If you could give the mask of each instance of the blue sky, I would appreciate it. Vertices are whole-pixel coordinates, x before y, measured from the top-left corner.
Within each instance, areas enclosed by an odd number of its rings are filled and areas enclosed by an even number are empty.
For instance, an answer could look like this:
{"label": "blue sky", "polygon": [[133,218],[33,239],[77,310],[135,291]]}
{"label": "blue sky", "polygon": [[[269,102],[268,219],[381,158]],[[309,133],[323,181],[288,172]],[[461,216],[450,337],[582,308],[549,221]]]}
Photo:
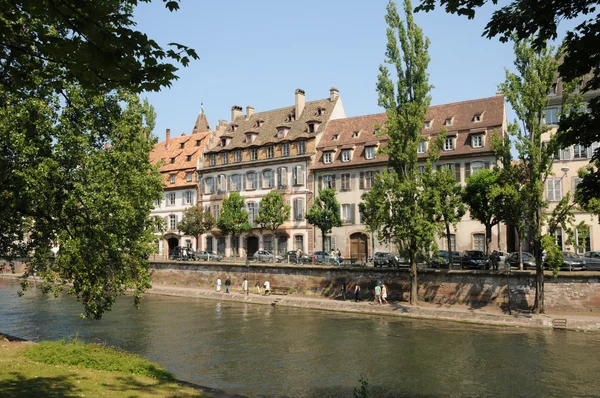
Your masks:
{"label": "blue sky", "polygon": [[[166,128],[170,128],[172,135],[190,134],[202,103],[212,128],[220,119],[229,120],[232,105],[253,105],[257,112],[293,105],[295,88],[305,89],[307,101],[329,97],[330,86],[338,88],[348,117],[382,112],[377,103],[376,81],[379,65],[383,62],[386,40],[384,18],[387,0],[356,1],[352,0],[307,0],[291,2],[269,0],[252,2],[228,0],[212,1],[182,0],[180,11],[172,13],[165,9],[162,0],[139,6],[135,14],[138,28],[163,45],[174,41],[196,49],[200,59],[178,72],[180,78],[168,89],[146,94],[158,114],[154,133],[163,141]],[[494,8],[484,6],[473,20],[445,13],[441,10],[416,14],[415,19],[430,41],[430,82],[436,87],[431,91],[433,105],[493,96],[504,77],[504,67],[511,67],[513,59],[512,45],[482,38],[481,34]]]}

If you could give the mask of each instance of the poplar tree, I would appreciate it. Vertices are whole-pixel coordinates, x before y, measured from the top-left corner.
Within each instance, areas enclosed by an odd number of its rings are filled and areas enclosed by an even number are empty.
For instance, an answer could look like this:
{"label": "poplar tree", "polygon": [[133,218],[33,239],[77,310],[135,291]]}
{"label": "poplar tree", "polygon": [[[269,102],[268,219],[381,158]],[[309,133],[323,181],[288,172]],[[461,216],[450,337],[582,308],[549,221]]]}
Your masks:
{"label": "poplar tree", "polygon": [[[239,236],[252,230],[252,225],[249,219],[249,212],[245,208],[244,198],[237,192],[231,192],[227,198],[222,202],[222,209],[217,222],[217,226],[222,234],[226,236],[230,235],[232,239]],[[237,249],[234,253],[234,257],[237,257]]]}
{"label": "poplar tree", "polygon": [[[261,199],[256,222],[263,228],[270,230],[274,238],[276,232],[280,226],[290,219],[290,213],[291,207],[285,203],[284,199],[282,194],[275,192],[270,192]],[[273,253],[273,263],[276,263],[276,253]]]}
{"label": "poplar tree", "polygon": [[[386,20],[388,27],[386,31],[387,41],[384,63],[380,65],[377,85],[378,97],[378,104],[385,109],[387,117],[383,131],[388,137],[388,145],[381,151],[389,156],[389,170],[377,175],[374,187],[362,197],[367,206],[379,209],[378,220],[381,227],[379,235],[386,240],[395,242],[402,256],[410,260],[410,304],[417,304],[417,258],[428,257],[435,248],[435,235],[437,223],[433,219],[433,210],[426,200],[430,196],[424,192],[429,188],[423,185],[417,166],[417,151],[421,138],[421,133],[431,99],[429,92],[432,87],[429,83],[427,69],[430,59],[428,53],[429,41],[413,20],[411,0],[404,0],[404,22],[399,16],[395,2],[388,2]],[[388,65],[392,65],[394,77]]]}

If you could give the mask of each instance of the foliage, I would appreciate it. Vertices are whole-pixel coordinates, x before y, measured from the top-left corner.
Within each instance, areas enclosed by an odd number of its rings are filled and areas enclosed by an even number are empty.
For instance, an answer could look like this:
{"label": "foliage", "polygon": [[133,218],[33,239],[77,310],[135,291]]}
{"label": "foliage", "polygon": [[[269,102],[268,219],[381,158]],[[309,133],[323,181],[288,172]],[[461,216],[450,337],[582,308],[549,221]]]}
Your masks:
{"label": "foliage", "polygon": [[552,271],[553,269],[553,276],[556,278],[558,275],[561,266],[563,262],[563,255],[553,236],[548,234],[542,237],[542,247],[546,254],[545,262]]}
{"label": "foliage", "polygon": [[[557,39],[558,22],[578,20],[576,27],[567,32],[563,44],[563,52],[558,70],[563,84],[579,84],[582,94],[600,90],[600,73],[598,73],[598,61],[600,57],[600,17],[597,0],[513,0],[494,12],[483,33],[488,38],[499,36],[501,41],[506,42],[514,37],[519,40],[530,40],[534,48],[539,51],[545,48],[547,41]],[[587,146],[600,140],[600,98],[597,94],[588,101],[587,111],[570,112],[561,116],[557,137],[562,148],[576,144]],[[576,201],[593,214],[600,215],[600,148],[598,148],[578,187],[580,194],[576,194]],[[440,0],[439,5],[445,7],[446,12],[475,17],[475,9],[487,3],[497,4],[497,0]],[[437,0],[422,0],[417,10],[429,11],[435,8]],[[578,82],[584,76],[583,82]]]}
{"label": "foliage", "polygon": [[[410,275],[411,281],[410,304],[417,304],[417,272],[416,255],[429,253],[435,245],[435,231],[437,223],[433,220],[431,203],[426,203],[428,186],[423,185],[417,167],[417,152],[426,115],[431,100],[427,69],[430,59],[428,53],[429,41],[414,21],[410,0],[404,0],[404,22],[400,18],[395,3],[390,1],[387,7],[386,22],[389,26],[386,30],[387,42],[384,63],[380,65],[377,85],[378,97],[378,104],[386,110],[387,117],[383,131],[388,137],[387,146],[380,151],[388,155],[390,170],[378,175],[371,191],[363,195],[367,208],[379,210],[375,219],[380,226],[379,236],[387,240],[396,242],[402,255],[410,259],[411,265]],[[387,65],[392,65],[395,70],[395,77],[391,76],[390,70]]]}
{"label": "foliage", "polygon": [[[70,86],[62,97],[42,86],[27,98],[0,91],[0,123],[0,173],[3,185],[0,219],[3,229],[0,252],[9,257],[34,253],[32,268],[45,280],[40,286],[43,292],[59,293],[65,286],[82,301],[86,317],[99,319],[105,311],[110,310],[116,298],[128,289],[134,289],[135,305],[139,304],[143,291],[150,286],[148,255],[153,251],[154,223],[149,216],[154,200],[160,199],[162,192],[161,177],[149,160],[149,154],[156,141],[151,135],[155,117],[152,106],[132,94],[120,91],[107,95],[94,95],[76,86]],[[61,247],[54,262],[49,261],[50,248],[54,242]],[[27,245],[12,244],[24,238],[23,230],[27,232]],[[28,284],[25,280],[22,287],[27,290]]]}
{"label": "foliage", "polygon": [[29,360],[52,365],[65,365],[98,370],[114,371],[155,378],[161,380],[172,381],[176,378],[170,373],[157,365],[138,356],[118,349],[96,344],[87,344],[79,340],[75,339],[71,341],[62,340],[50,342],[46,341],[30,346],[25,352],[25,357]]}
{"label": "foliage", "polygon": [[237,192],[231,192],[228,197],[222,202],[222,209],[217,222],[217,226],[223,235],[230,235],[233,237],[238,237],[242,234],[252,231],[252,225],[249,220],[249,213],[245,209],[245,205],[243,197]]}
{"label": "foliage", "polygon": [[463,199],[469,210],[471,217],[484,225],[486,238],[486,254],[489,254],[489,244],[491,241],[492,231],[492,227],[498,224],[502,220],[503,212],[505,208],[501,197],[492,194],[500,187],[499,178],[499,173],[497,170],[483,169],[474,173],[467,179],[465,188],[463,194]]}
{"label": "foliage", "polygon": [[[290,218],[291,207],[285,203],[282,193],[270,192],[261,199],[258,213],[258,217],[256,221],[263,228],[268,229],[272,232],[273,236],[279,227]],[[274,254],[273,258],[273,262],[276,263],[276,257]]]}
{"label": "foliage", "polygon": [[368,379],[363,377],[362,376],[359,380],[360,384],[361,384],[360,388],[354,388],[353,393],[353,397],[356,398],[367,398],[370,396],[369,391],[369,386]]}
{"label": "foliage", "polygon": [[213,229],[215,225],[215,221],[213,217],[209,212],[205,212],[202,206],[197,205],[184,210],[182,219],[178,224],[178,229],[187,235],[196,237],[205,233]]}
{"label": "foliage", "polygon": [[342,227],[342,221],[340,213],[340,205],[336,197],[335,190],[329,188],[321,190],[315,199],[313,204],[306,215],[307,222],[315,226],[321,230],[322,238],[322,250],[325,251],[325,235],[331,232],[333,227]]}
{"label": "foliage", "polygon": [[[141,2],[148,3],[152,0],[99,0],[84,2],[60,2],[49,0],[24,0],[12,1],[2,0],[0,10],[0,44],[2,49],[0,57],[0,88],[26,97],[29,91],[35,89],[41,82],[59,91],[65,89],[67,83],[77,83],[84,89],[106,92],[116,89],[127,89],[134,92],[157,91],[162,87],[169,87],[177,77],[176,72],[178,68],[165,60],[177,62],[184,66],[188,65],[191,59],[199,59],[194,50],[178,43],[169,43],[170,48],[164,49],[155,41],[142,32],[135,30],[134,9]],[[163,1],[169,10],[174,11],[179,8],[178,1]]]}

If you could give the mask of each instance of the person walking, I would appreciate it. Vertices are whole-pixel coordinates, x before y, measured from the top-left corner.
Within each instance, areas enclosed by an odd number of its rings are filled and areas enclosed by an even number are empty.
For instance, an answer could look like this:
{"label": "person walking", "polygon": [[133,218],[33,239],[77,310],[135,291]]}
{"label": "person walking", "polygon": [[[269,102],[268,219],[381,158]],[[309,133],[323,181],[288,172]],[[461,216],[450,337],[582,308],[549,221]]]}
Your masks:
{"label": "person walking", "polygon": [[381,299],[383,303],[388,304],[390,303],[387,300],[387,288],[385,284],[382,284],[381,293]]}
{"label": "person walking", "polygon": [[339,265],[341,262],[341,252],[339,248],[337,250],[337,259]]}
{"label": "person walking", "polygon": [[342,285],[342,297],[345,302],[346,300],[346,291],[347,287],[346,282],[345,280]]}
{"label": "person walking", "polygon": [[220,278],[218,278],[216,284],[216,291],[219,292],[221,291],[221,285],[222,283]]}
{"label": "person walking", "polygon": [[381,302],[381,288],[378,283],[375,288],[375,297],[374,302],[379,304],[379,305],[383,304]]}
{"label": "person walking", "polygon": [[225,282],[225,285],[226,293],[230,293],[230,288],[231,282],[229,278],[227,278]]}
{"label": "person walking", "polygon": [[270,295],[270,284],[268,280],[267,279],[264,283],[264,287],[265,293],[266,296]]}
{"label": "person walking", "polygon": [[257,294],[261,295],[261,289],[260,291],[261,284],[259,280],[257,280],[255,285],[257,292]]}
{"label": "person walking", "polygon": [[242,284],[242,288],[245,295],[248,295],[249,293],[248,286],[248,282],[247,278],[244,278],[244,280]]}
{"label": "person walking", "polygon": [[334,248],[331,253],[330,255],[331,261],[333,265],[339,265],[339,262],[337,260],[337,254]]}
{"label": "person walking", "polygon": [[360,291],[360,287],[357,283],[354,290],[355,302],[358,302],[359,300]]}
{"label": "person walking", "polygon": [[300,248],[298,248],[296,253],[297,259],[296,257],[297,265],[301,265],[302,263],[302,252]]}

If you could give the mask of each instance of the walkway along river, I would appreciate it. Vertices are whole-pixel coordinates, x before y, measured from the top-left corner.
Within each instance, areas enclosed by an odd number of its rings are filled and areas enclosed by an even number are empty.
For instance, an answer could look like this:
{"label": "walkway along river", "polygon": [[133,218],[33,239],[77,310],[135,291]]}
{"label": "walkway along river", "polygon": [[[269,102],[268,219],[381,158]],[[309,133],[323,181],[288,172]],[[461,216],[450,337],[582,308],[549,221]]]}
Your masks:
{"label": "walkway along river", "polygon": [[374,396],[489,396],[500,397],[597,396],[600,386],[598,379],[600,348],[600,334],[536,329],[505,328],[316,311],[175,297],[146,296],[140,311],[133,309],[131,297],[119,300],[114,310],[99,321],[77,319],[82,307],[71,297],[53,298],[32,294],[17,298],[18,283],[0,278],[0,331],[34,340],[54,339],[77,336],[86,341],[101,342],[138,353],[175,373],[180,379],[249,396],[332,397],[350,397],[361,376],[368,378]]}

